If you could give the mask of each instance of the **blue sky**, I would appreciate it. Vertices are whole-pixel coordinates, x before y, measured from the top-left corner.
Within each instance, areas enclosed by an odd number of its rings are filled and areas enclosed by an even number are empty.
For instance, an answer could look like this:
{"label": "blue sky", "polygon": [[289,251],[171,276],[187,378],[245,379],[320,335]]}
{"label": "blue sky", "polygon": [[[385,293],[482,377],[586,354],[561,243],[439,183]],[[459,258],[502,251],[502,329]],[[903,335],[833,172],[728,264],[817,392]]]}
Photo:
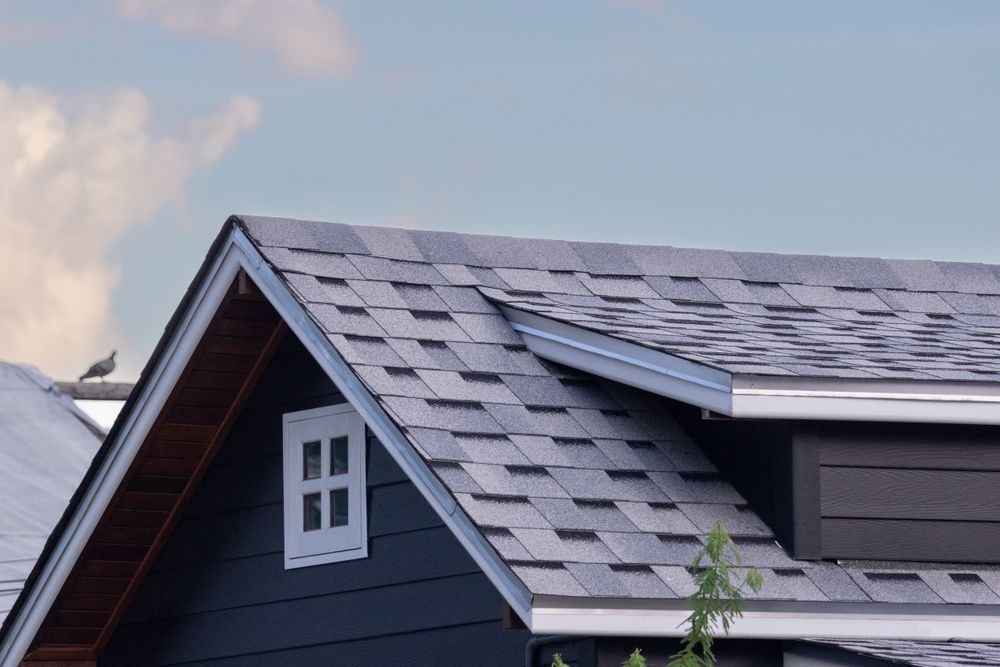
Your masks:
{"label": "blue sky", "polygon": [[[41,228],[62,214],[63,224],[21,246],[44,253],[52,271],[86,272],[72,303],[56,288],[32,296],[30,268],[0,273],[0,296],[15,305],[0,322],[0,356],[36,364],[53,375],[69,375],[115,344],[122,350],[124,375],[137,373],[223,220],[232,212],[489,233],[759,250],[1000,262],[1000,4],[993,2],[676,2],[645,0],[442,2],[282,0],[113,0],[89,2],[0,0],[0,79],[9,91],[6,107],[0,94],[0,165],[5,141],[31,143],[13,127],[56,110],[68,128],[60,137],[77,148],[47,155],[31,181],[8,195],[16,201],[54,200],[60,193],[49,188],[51,169],[83,171],[94,150],[90,123],[78,121],[81,105],[110,118],[137,105],[119,98],[125,89],[140,97],[144,111],[127,132],[101,131],[123,146],[97,189],[126,192],[114,225],[101,227],[104,196],[80,195],[89,215],[34,212],[19,204],[0,228]],[[65,323],[82,319],[72,308],[90,302],[95,313],[71,345],[65,342]],[[2,334],[27,317],[17,310],[32,310],[32,335]],[[38,89],[48,96],[42,103],[24,91]],[[81,242],[90,263],[78,266]]]}

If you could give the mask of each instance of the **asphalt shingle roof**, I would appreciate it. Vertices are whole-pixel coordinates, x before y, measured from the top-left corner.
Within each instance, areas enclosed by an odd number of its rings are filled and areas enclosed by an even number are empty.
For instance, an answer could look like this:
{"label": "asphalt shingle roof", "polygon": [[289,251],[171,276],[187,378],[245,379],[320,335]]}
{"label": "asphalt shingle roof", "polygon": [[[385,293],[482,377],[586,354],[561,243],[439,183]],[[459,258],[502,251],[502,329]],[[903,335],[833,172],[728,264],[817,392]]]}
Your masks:
{"label": "asphalt shingle roof", "polygon": [[691,593],[689,566],[716,519],[728,526],[747,561],[763,570],[765,599],[1000,604],[1000,568],[922,564],[792,561],[774,541],[773,535],[676,422],[671,401],[535,358],[490,300],[552,317],[735,372],[815,376],[999,380],[1000,267],[909,261],[792,256],[492,237],[243,217],[248,234],[330,340],[506,562],[532,593],[592,597],[677,598]]}
{"label": "asphalt shingle roof", "polygon": [[4,508],[0,514],[0,622],[4,619],[22,588],[50,533],[62,514],[73,491],[79,483],[100,443],[99,427],[44,375],[33,367],[0,362],[0,507]]}
{"label": "asphalt shingle roof", "polygon": [[908,665],[915,667],[958,667],[1000,665],[1000,644],[971,642],[934,642],[899,640],[810,640],[810,643],[822,646],[833,646],[858,655],[884,660],[893,664]]}

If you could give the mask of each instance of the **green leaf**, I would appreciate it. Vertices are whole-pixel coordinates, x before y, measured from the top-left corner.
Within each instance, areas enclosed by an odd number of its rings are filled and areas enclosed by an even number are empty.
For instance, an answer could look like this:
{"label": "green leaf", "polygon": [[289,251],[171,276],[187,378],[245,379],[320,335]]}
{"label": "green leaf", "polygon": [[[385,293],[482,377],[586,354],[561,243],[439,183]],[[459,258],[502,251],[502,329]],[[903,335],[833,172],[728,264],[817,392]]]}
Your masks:
{"label": "green leaf", "polygon": [[630,656],[622,663],[622,667],[647,667],[647,662],[645,657],[641,655],[640,649],[636,648]]}

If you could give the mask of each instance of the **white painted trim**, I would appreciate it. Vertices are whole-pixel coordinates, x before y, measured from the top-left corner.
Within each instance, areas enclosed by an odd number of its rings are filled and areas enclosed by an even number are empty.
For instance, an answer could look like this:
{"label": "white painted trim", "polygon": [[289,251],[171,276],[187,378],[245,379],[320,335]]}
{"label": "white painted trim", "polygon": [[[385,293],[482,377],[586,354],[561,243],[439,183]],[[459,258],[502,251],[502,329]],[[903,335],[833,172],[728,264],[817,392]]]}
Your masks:
{"label": "white painted trim", "polygon": [[[826,638],[941,640],[995,641],[1000,634],[1000,616],[981,615],[849,612],[836,612],[837,603],[824,603],[831,608],[825,611],[768,611],[748,610],[732,624],[730,636],[736,638],[777,639]],[[578,608],[534,606],[532,610],[530,629],[535,634],[673,637],[684,636],[685,620],[691,611],[682,609],[615,609],[595,607]]]}
{"label": "white painted trim", "polygon": [[20,663],[130,465],[240,268],[252,276],[259,289],[365,422],[516,613],[526,622],[530,615],[531,593],[502,560],[384,411],[333,348],[332,344],[276,275],[243,232],[236,228],[222,241],[188,307],[163,351],[106,457],[98,469],[16,615],[8,619],[9,629],[0,647],[0,667],[13,667]]}
{"label": "white painted trim", "polygon": [[731,411],[731,376],[727,373],[667,354],[530,313],[500,305],[501,310],[514,329],[521,333],[527,347],[538,356],[610,379],[726,414]]}
{"label": "white painted trim", "polygon": [[1000,425],[1000,383],[812,378],[775,376],[735,375],[673,355],[501,304],[501,310],[535,355],[581,370],[734,418],[842,420]]}
{"label": "white painted trim", "polygon": [[526,623],[529,619],[532,596],[523,583],[499,557],[494,549],[386,413],[336,351],[329,340],[267,263],[251,241],[239,229],[233,232],[234,243],[243,251],[244,268],[254,279],[257,286],[339,390],[361,415],[370,429],[493,584],[508,604]]}
{"label": "white painted trim", "polygon": [[238,255],[230,243],[225,243],[216,256],[171,339],[162,352],[159,360],[105,458],[77,506],[74,514],[61,534],[42,570],[12,622],[0,650],[0,666],[11,667],[20,663],[57,596],[123,478],[136,453],[144,440],[226,293],[240,266]]}

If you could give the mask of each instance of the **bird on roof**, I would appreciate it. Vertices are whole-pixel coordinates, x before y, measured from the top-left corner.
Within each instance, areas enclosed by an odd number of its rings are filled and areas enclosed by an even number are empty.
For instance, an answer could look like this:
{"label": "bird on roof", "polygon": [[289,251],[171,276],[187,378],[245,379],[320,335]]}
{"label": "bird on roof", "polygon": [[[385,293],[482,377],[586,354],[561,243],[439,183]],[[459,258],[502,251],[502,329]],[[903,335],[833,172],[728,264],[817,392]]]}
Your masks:
{"label": "bird on roof", "polygon": [[115,361],[116,351],[112,350],[110,356],[95,363],[82,375],[79,378],[80,381],[90,378],[97,377],[103,382],[105,377],[114,370],[116,365]]}

